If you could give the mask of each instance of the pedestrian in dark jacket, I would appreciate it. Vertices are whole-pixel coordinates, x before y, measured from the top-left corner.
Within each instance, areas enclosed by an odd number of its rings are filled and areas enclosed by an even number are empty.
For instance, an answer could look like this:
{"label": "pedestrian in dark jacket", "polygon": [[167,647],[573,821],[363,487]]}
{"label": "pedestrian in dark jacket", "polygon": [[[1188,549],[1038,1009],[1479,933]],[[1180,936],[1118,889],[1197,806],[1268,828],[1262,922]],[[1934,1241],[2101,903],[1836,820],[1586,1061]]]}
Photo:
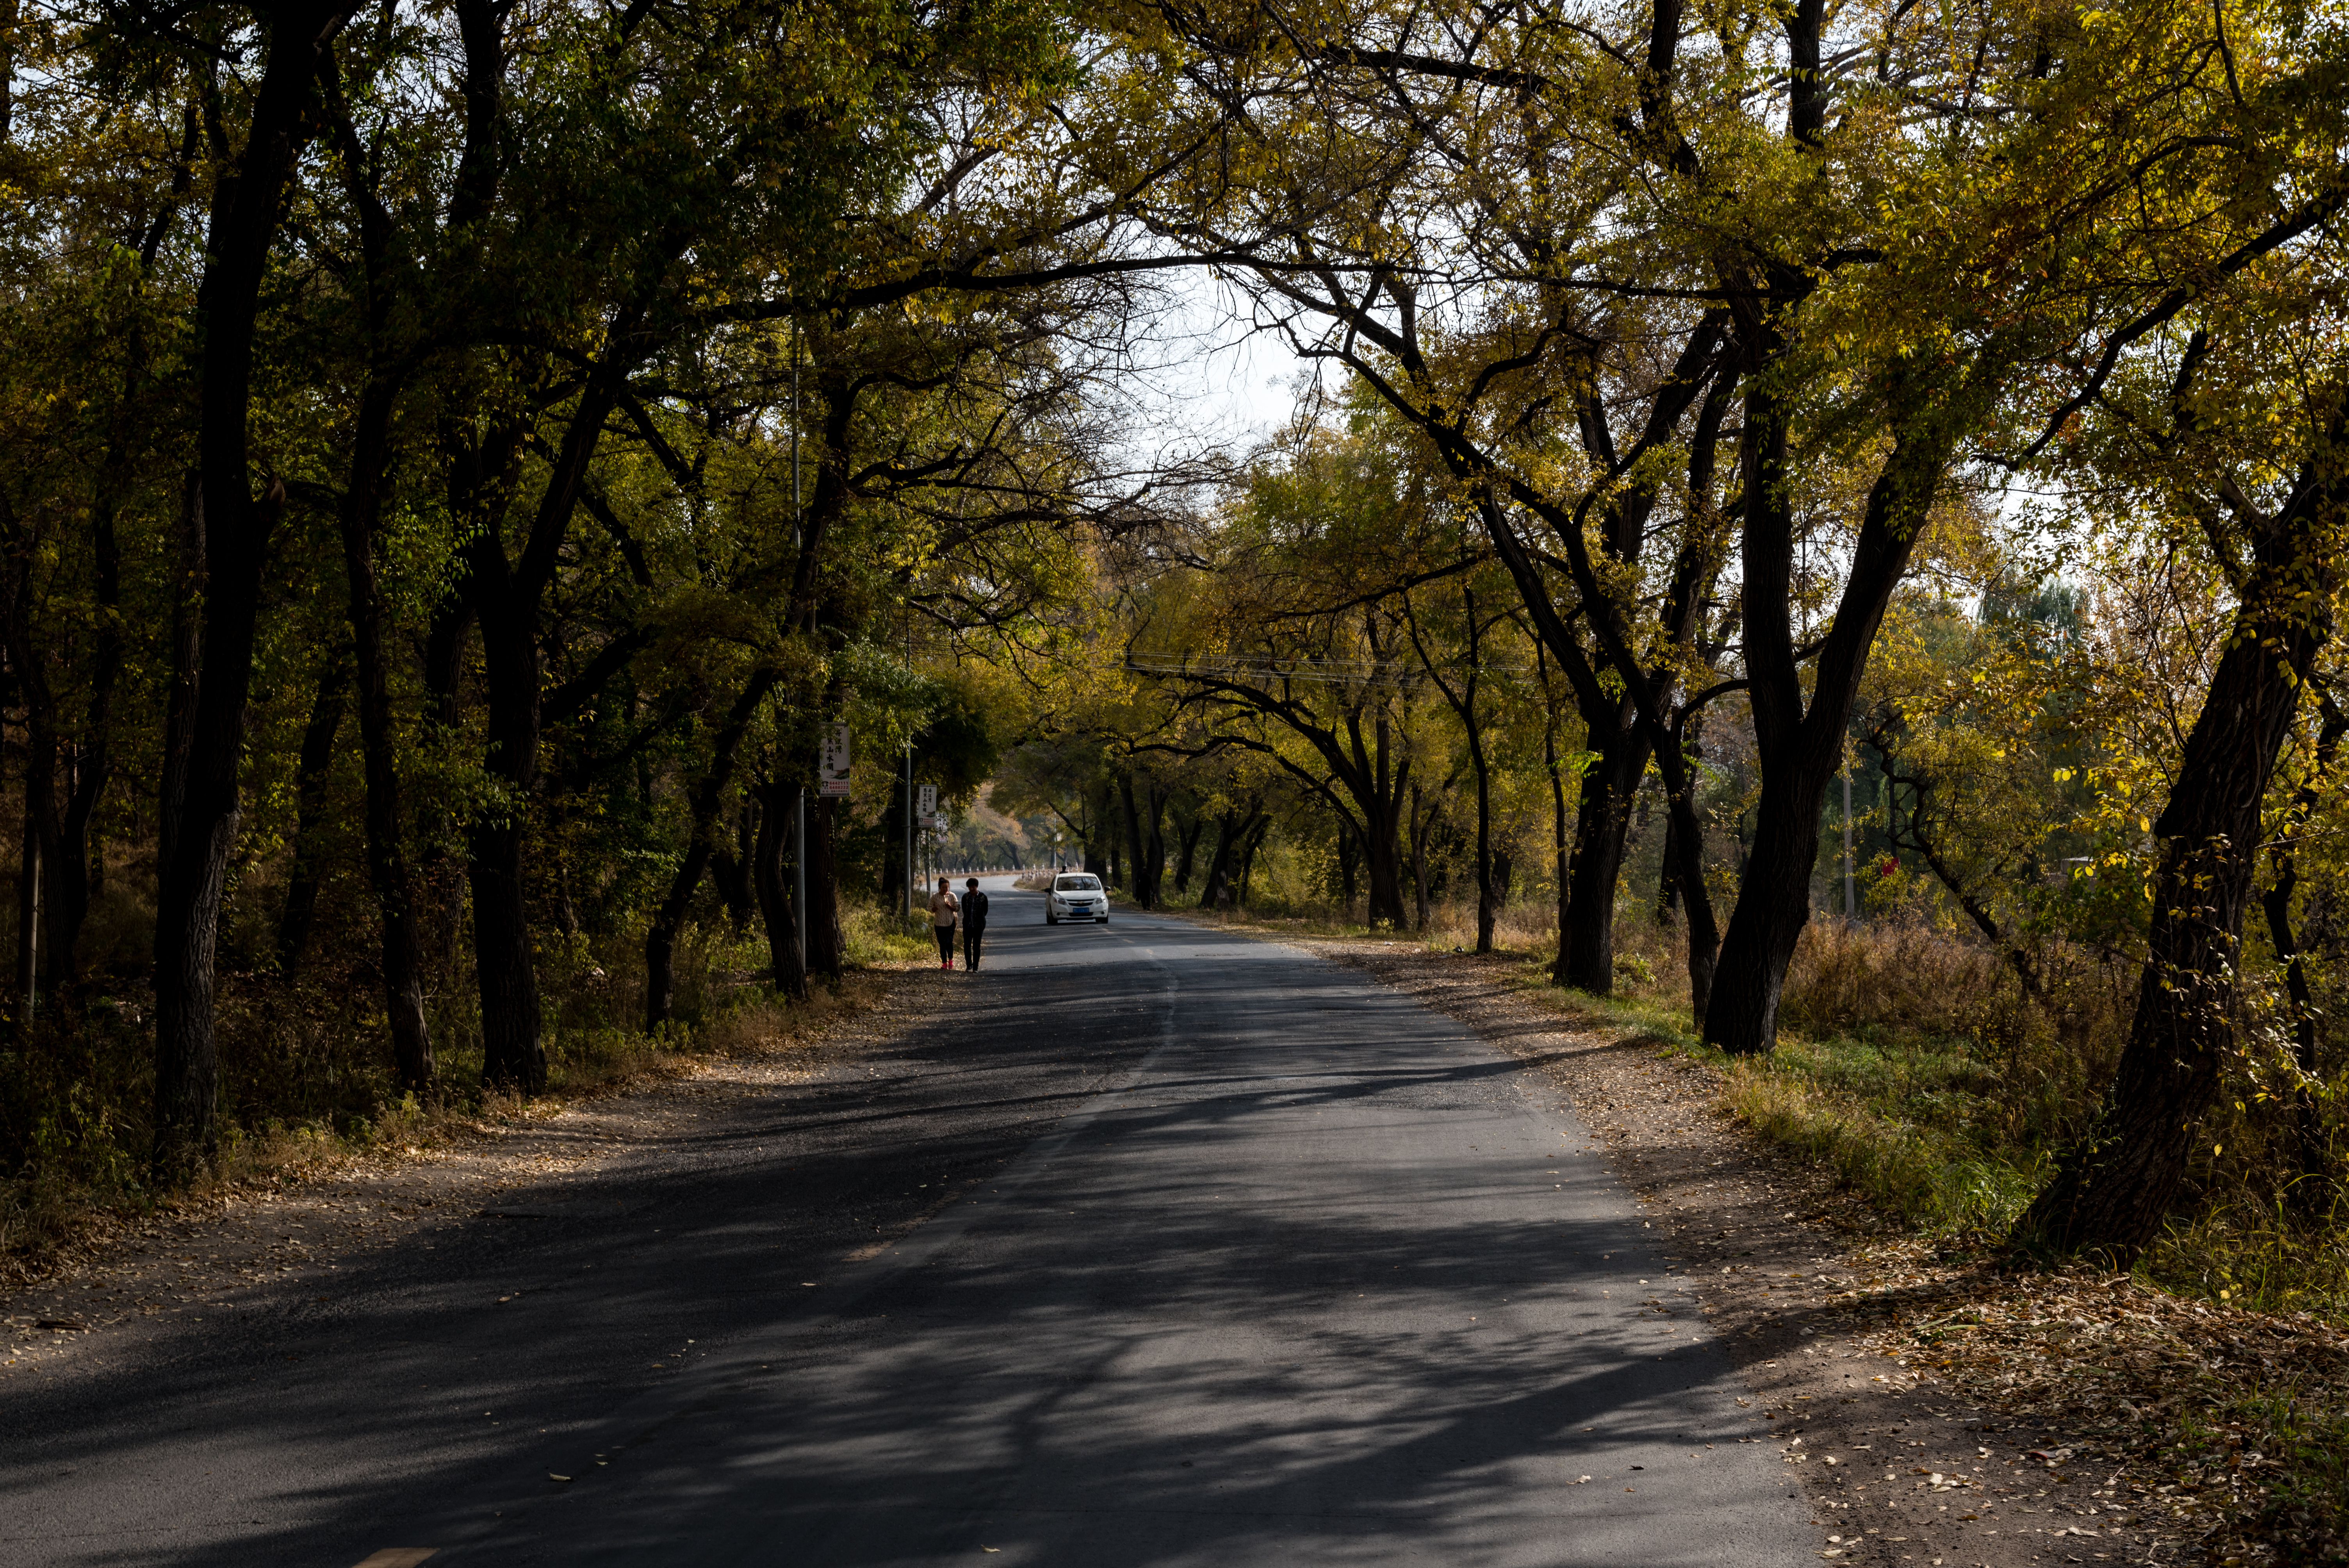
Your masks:
{"label": "pedestrian in dark jacket", "polygon": [[960,902],[964,937],[965,970],[974,972],[979,968],[981,943],[986,923],[988,902],[988,895],[979,890],[978,878],[968,878],[966,891]]}

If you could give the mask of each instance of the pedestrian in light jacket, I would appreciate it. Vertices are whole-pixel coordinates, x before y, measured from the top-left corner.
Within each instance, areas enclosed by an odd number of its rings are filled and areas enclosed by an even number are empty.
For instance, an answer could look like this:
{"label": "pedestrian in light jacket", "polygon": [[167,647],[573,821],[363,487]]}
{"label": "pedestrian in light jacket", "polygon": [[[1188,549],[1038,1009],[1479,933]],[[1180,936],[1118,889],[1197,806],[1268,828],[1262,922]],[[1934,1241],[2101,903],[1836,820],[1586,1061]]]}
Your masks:
{"label": "pedestrian in light jacket", "polygon": [[952,971],[956,929],[960,908],[958,900],[952,891],[949,879],[942,876],[938,879],[936,892],[929,901],[929,908],[940,954],[942,969]]}
{"label": "pedestrian in light jacket", "polygon": [[967,879],[966,891],[960,899],[966,971],[976,972],[979,966],[981,944],[987,919],[988,902],[988,895],[979,889],[978,878]]}

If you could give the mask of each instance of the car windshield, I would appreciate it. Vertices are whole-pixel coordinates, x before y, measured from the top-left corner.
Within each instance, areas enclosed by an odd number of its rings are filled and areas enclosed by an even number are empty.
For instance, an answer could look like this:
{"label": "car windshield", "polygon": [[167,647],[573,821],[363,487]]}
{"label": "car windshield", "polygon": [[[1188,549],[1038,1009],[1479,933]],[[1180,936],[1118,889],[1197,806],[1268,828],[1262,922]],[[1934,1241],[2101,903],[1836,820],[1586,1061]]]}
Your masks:
{"label": "car windshield", "polygon": [[1099,891],[1101,884],[1096,877],[1090,875],[1076,875],[1060,877],[1056,885],[1056,891],[1067,892],[1075,891]]}

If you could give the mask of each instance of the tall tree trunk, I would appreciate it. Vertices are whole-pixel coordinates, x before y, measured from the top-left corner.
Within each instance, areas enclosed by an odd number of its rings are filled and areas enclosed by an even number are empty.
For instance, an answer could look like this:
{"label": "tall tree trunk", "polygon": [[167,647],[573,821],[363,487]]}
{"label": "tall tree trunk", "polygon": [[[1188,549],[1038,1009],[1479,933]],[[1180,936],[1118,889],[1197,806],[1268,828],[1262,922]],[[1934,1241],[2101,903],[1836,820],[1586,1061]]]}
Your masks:
{"label": "tall tree trunk", "polygon": [[1206,909],[1220,908],[1231,892],[1239,841],[1254,824],[1256,814],[1253,809],[1245,813],[1228,809],[1218,815],[1216,841],[1203,885],[1199,907]]}
{"label": "tall tree trunk", "polygon": [[59,837],[56,801],[58,745],[47,716],[48,700],[36,667],[19,658],[19,684],[27,714],[22,783],[23,834],[18,949],[19,975],[15,1005],[26,1009],[26,998],[38,993],[55,996],[53,866]]}
{"label": "tall tree trunk", "polygon": [[[73,759],[73,776],[58,819],[54,866],[47,870],[48,967],[53,990],[68,996],[79,983],[79,941],[102,876],[96,864],[100,851],[93,831],[93,819],[110,772],[109,748],[102,744],[78,749]],[[90,734],[104,738],[105,717],[96,714]]]}
{"label": "tall tree trunk", "polygon": [[[1404,622],[1425,674],[1434,682],[1464,727],[1475,784],[1477,810],[1475,852],[1477,892],[1477,954],[1489,956],[1493,950],[1497,902],[1491,831],[1490,771],[1476,704],[1482,668],[1481,649],[1484,626],[1473,588],[1463,583],[1462,594],[1466,633],[1466,668],[1457,686],[1447,677],[1441,662],[1430,656],[1407,595],[1404,599]],[[1420,888],[1421,926],[1424,928],[1426,898],[1423,857],[1417,845],[1416,796],[1413,792],[1413,859]]]}
{"label": "tall tree trunk", "polygon": [[1567,923],[1560,965],[1566,985],[1599,996],[1611,994],[1614,974],[1613,955],[1614,908],[1635,795],[1651,755],[1646,740],[1636,730],[1624,727],[1604,737],[1592,726],[1592,742],[1602,749],[1581,775],[1565,918]]}
{"label": "tall tree trunk", "polygon": [[1177,857],[1173,882],[1173,891],[1176,896],[1186,895],[1194,866],[1195,848],[1205,825],[1204,820],[1198,815],[1195,801],[1188,819],[1178,822]]}
{"label": "tall tree trunk", "polygon": [[[420,1096],[433,1089],[436,1068],[423,994],[423,946],[419,894],[407,850],[407,830],[393,735],[382,597],[376,545],[392,455],[392,424],[406,378],[406,361],[388,339],[400,284],[391,254],[395,224],[370,177],[371,163],[360,143],[337,70],[325,77],[327,116],[338,149],[346,194],[359,218],[369,371],[354,423],[348,474],[338,515],[351,627],[350,673],[360,735],[367,863],[378,921],[378,962],[395,1075],[404,1091]],[[444,616],[435,629],[436,650],[426,672],[438,721],[454,728],[456,676],[465,621]],[[498,66],[482,62],[479,0],[460,0],[460,26],[467,37],[469,97],[472,77]],[[468,108],[469,122],[484,112],[477,102]]]}
{"label": "tall tree trunk", "polygon": [[1670,926],[1681,910],[1681,886],[1675,841],[1678,830],[1677,815],[1668,813],[1665,827],[1665,840],[1659,874],[1655,910],[1658,925]]}
{"label": "tall tree trunk", "polygon": [[[864,387],[830,350],[830,339],[818,338],[816,385],[823,408],[814,491],[803,518],[785,623],[836,655],[844,645],[848,614],[838,600],[838,583],[823,576],[823,552],[832,530],[845,512],[850,495],[850,470],[856,409]],[[844,941],[840,920],[836,828],[840,801],[821,796],[810,801],[806,843],[797,846],[807,893],[807,907],[794,912],[806,929],[807,972],[837,983],[845,964]],[[835,664],[817,709],[828,715],[844,712],[848,693]],[[813,776],[815,758],[809,756],[804,776]],[[901,837],[893,823],[891,840]]]}
{"label": "tall tree trunk", "polygon": [[1246,840],[1242,848],[1238,883],[1237,904],[1243,908],[1247,907],[1254,861],[1269,827],[1269,816],[1259,816],[1254,828]]}
{"label": "tall tree trunk", "polygon": [[[121,386],[90,511],[92,591],[99,612],[89,627],[88,694],[82,731],[73,748],[69,781],[61,811],[57,802],[55,713],[30,634],[30,558],[12,515],[0,504],[15,566],[5,645],[27,709],[28,747],[47,747],[48,786],[26,797],[27,843],[38,837],[42,849],[24,861],[25,874],[41,879],[23,891],[31,902],[20,925],[21,963],[37,962],[52,991],[70,995],[78,979],[78,941],[93,895],[103,884],[103,865],[93,846],[90,823],[110,778],[112,698],[121,665],[118,516],[124,496],[135,485],[134,459],[149,445],[137,404],[150,377],[144,318],[133,309],[123,342]],[[141,287],[153,272],[157,253],[192,183],[197,129],[192,109],[183,116],[184,132],[169,199],[150,222],[140,253]],[[15,0],[0,0],[0,148],[11,141],[20,5]],[[36,976],[28,969],[11,1009],[19,1009]],[[43,769],[28,758],[28,778]],[[26,922],[37,910],[39,929]]]}
{"label": "tall tree trunk", "polygon": [[[70,747],[60,742],[50,693],[29,638],[11,643],[27,712],[27,805],[41,842],[41,975],[48,993],[69,1005],[79,982],[79,943],[95,892],[92,821],[110,777],[110,700],[120,665],[120,639],[113,614],[102,613],[89,668],[90,689],[80,739]],[[98,598],[109,613],[119,600],[119,572],[109,519],[96,529]]]}
{"label": "tall tree trunk", "polygon": [[1414,896],[1415,931],[1423,935],[1428,929],[1430,919],[1430,893],[1426,851],[1428,838],[1433,829],[1434,814],[1433,810],[1423,811],[1423,788],[1415,781],[1412,788],[1410,851]]}
{"label": "tall tree trunk", "polygon": [[[2293,903],[2298,887],[2297,841],[2319,806],[2321,787],[2333,772],[2344,735],[2349,735],[2349,711],[2342,708],[2328,691],[2318,688],[2321,720],[2309,774],[2295,792],[2291,821],[2272,851],[2279,873],[2261,901],[2276,957],[2283,963],[2293,1029],[2293,1066],[2300,1078],[2290,1099],[2296,1177],[2288,1189],[2290,1202],[2305,1218],[2319,1219],[2329,1212],[2337,1187],[2334,1163],[2325,1133],[2317,1088],[2323,1080],[2319,1048],[2322,1020],[2299,932],[2293,926]],[[2323,928],[2322,894],[2311,896],[2306,925]]]}
{"label": "tall tree trunk", "polygon": [[[515,560],[508,559],[502,527],[526,429],[511,422],[481,438],[460,421],[442,428],[451,511],[472,529],[463,557],[463,590],[479,624],[487,700],[484,767],[502,799],[470,824],[467,834],[485,1083],[533,1095],[544,1089],[546,1068],[523,860],[538,778],[543,694],[537,632],[541,607],[560,567],[563,550],[602,435],[621,401],[630,369],[651,346],[643,321],[662,289],[672,241],[637,274],[632,294],[614,312],[601,356],[585,377]],[[597,678],[617,676],[636,645],[626,638],[613,646],[620,658]]]}
{"label": "tall tree trunk", "polygon": [[740,803],[733,815],[732,843],[729,845],[713,839],[711,876],[728,912],[732,934],[738,941],[748,934],[750,921],[758,913],[753,864],[757,809],[754,797]]}
{"label": "tall tree trunk", "polygon": [[647,280],[638,296],[616,315],[603,356],[590,373],[569,420],[518,561],[510,562],[497,522],[512,487],[512,462],[520,434],[510,429],[493,435],[488,462],[463,452],[452,468],[451,488],[467,497],[458,514],[484,517],[465,552],[465,587],[478,622],[487,699],[484,766],[503,798],[470,825],[468,841],[485,1083],[533,1095],[547,1082],[541,1006],[523,861],[538,774],[543,695],[536,624],[595,449],[643,343],[637,327],[656,283]]}
{"label": "tall tree trunk", "polygon": [[351,472],[339,518],[349,599],[352,672],[364,776],[364,820],[369,882],[378,912],[379,963],[395,1072],[403,1089],[419,1096],[431,1090],[437,1072],[424,999],[420,897],[407,848],[407,829],[392,728],[389,669],[375,543],[389,459],[391,418],[398,390],[394,377],[378,373],[363,398],[353,445]]}
{"label": "tall tree trunk", "polygon": [[21,822],[16,913],[16,935],[12,990],[8,1008],[14,1034],[20,1039],[34,1020],[39,980],[39,909],[42,854],[41,839],[33,801],[31,773],[36,765],[27,748],[26,805]]}
{"label": "tall tree trunk", "polygon": [[[78,980],[78,944],[91,903],[104,887],[103,847],[96,841],[92,823],[111,779],[113,699],[123,663],[119,520],[122,506],[138,483],[138,459],[153,447],[153,436],[142,417],[142,397],[150,382],[150,359],[145,316],[134,308],[124,340],[121,386],[90,515],[92,590],[99,612],[90,631],[91,648],[84,721],[75,753],[74,779],[61,811],[48,902],[49,937],[55,985],[69,993]],[[181,142],[173,168],[170,198],[149,222],[139,253],[141,294],[154,273],[160,252],[192,189],[200,139],[200,119],[191,102],[183,111]],[[13,17],[16,0],[6,0],[5,12]]]}
{"label": "tall tree trunk", "polygon": [[[1668,872],[1686,917],[1686,945],[1692,1018],[1701,1020],[1708,1016],[1721,938],[1703,865],[1705,840],[1694,797],[1698,775],[1693,766],[1671,770],[1667,844]],[[1682,737],[1676,731],[1671,739],[1679,747]]]}
{"label": "tall tree trunk", "polygon": [[2018,1238],[2058,1253],[2095,1252],[2126,1265],[2157,1238],[2182,1188],[2197,1126],[2219,1093],[2236,990],[2241,926],[2261,837],[2261,809],[2281,748],[2315,657],[2332,632],[2331,603],[2341,583],[2341,534],[2349,486],[2334,455],[2344,432],[2337,416],[2318,458],[2303,464],[2291,498],[2277,516],[2254,526],[2251,568],[2228,642],[2184,748],[2169,799],[2153,830],[2163,848],[2155,880],[2149,945],[2128,1040],[2089,1134],[2065,1155],[2054,1177],[2015,1226]]}
{"label": "tall tree trunk", "polygon": [[[0,542],[5,544],[6,572],[0,595],[0,642],[26,716],[26,758],[23,775],[25,827],[39,853],[22,863],[39,867],[39,929],[26,934],[39,956],[36,982],[49,994],[69,1002],[78,981],[78,941],[91,901],[89,823],[108,779],[107,741],[111,691],[119,667],[120,640],[110,614],[100,614],[89,670],[92,689],[78,745],[60,736],[58,707],[47,675],[53,650],[34,640],[35,559],[45,552],[39,542],[25,531],[4,497],[0,497]],[[99,603],[110,609],[119,597],[110,521],[94,524],[94,563]]]}
{"label": "tall tree trunk", "polygon": [[1391,766],[1392,727],[1388,713],[1381,707],[1374,724],[1374,750],[1368,773],[1371,786],[1361,801],[1367,840],[1363,846],[1368,884],[1367,924],[1398,930],[1404,928],[1401,847],[1402,810],[1408,795],[1411,768],[1408,757]]}
{"label": "tall tree trunk", "polygon": [[[474,624],[473,607],[462,596],[461,585],[435,613],[420,650],[419,673],[424,693],[423,730],[431,744],[455,747],[462,738],[464,672]],[[419,845],[415,881],[419,936],[431,966],[444,974],[456,969],[468,899],[466,857],[451,851],[452,835],[427,834]]]}
{"label": "tall tree trunk", "polygon": [[155,943],[156,1034],[155,1168],[166,1182],[183,1180],[217,1148],[218,1063],[213,1033],[215,961],[228,864],[241,822],[239,775],[266,544],[282,506],[283,485],[274,481],[259,501],[252,493],[247,423],[259,293],[286,190],[305,138],[304,128],[324,46],[348,13],[337,5],[265,12],[266,57],[243,152],[215,182],[198,307],[202,323],[198,433],[206,544],[200,681],[190,730],[172,852],[160,870]]}
{"label": "tall tree trunk", "polygon": [[1138,810],[1131,771],[1119,775],[1118,789],[1129,854],[1130,873],[1128,886],[1130,897],[1137,907],[1147,909],[1154,906],[1153,893],[1147,879],[1143,813]]}
{"label": "tall tree trunk", "polygon": [[785,854],[795,860],[803,852],[791,839],[800,803],[801,786],[786,778],[777,778],[763,784],[757,832],[752,853],[753,879],[769,946],[771,976],[776,990],[795,1002],[808,999],[807,972],[799,949],[797,915]]}
{"label": "tall tree trunk", "polygon": [[171,672],[166,694],[164,739],[158,782],[158,865],[169,864],[176,854],[181,822],[189,756],[201,678],[202,599],[205,560],[204,522],[201,473],[191,469],[185,475],[176,544],[170,642]]}
{"label": "tall tree trunk", "polygon": [[420,1095],[432,1089],[437,1069],[425,1006],[422,917],[417,880],[408,853],[402,789],[395,753],[381,594],[376,570],[374,544],[377,503],[356,484],[347,497],[343,525],[346,571],[350,593],[355,687],[365,786],[365,830],[369,879],[379,922],[379,961],[395,1070],[403,1089]]}
{"label": "tall tree trunk", "polygon": [[1557,744],[1557,703],[1551,698],[1547,668],[1547,646],[1537,641],[1537,655],[1545,702],[1544,756],[1553,799],[1553,856],[1557,903],[1557,948],[1550,975],[1553,985],[1570,985],[1570,945],[1569,942],[1571,893],[1568,815],[1564,774]]}
{"label": "tall tree trunk", "polygon": [[656,912],[646,938],[647,986],[646,1029],[655,1032],[673,1017],[675,943],[694,893],[708,869],[713,850],[715,822],[725,801],[739,746],[778,679],[778,671],[763,668],[752,674],[714,738],[711,762],[693,797],[688,843],[663,903]]}
{"label": "tall tree trunk", "polygon": [[1481,737],[1471,731],[1470,755],[1475,776],[1477,817],[1476,843],[1478,890],[1476,950],[1481,956],[1493,953],[1496,912],[1494,856],[1491,840],[1490,779]]}
{"label": "tall tree trunk", "polygon": [[[1663,721],[1658,693],[1664,688],[1643,662],[1647,637],[1632,633],[1588,549],[1592,506],[1611,571],[1637,562],[1658,491],[1656,478],[1636,474],[1617,449],[1604,407],[1587,396],[1578,415],[1585,451],[1612,487],[1568,509],[1514,483],[1478,504],[1477,516],[1516,587],[1540,648],[1557,662],[1587,727],[1587,746],[1599,755],[1581,777],[1575,842],[1562,899],[1560,947],[1553,979],[1602,995],[1611,992],[1614,908],[1630,806]],[[1672,373],[1657,389],[1636,450],[1668,437],[1719,369],[1716,354],[1730,322],[1726,313],[1708,313],[1691,329]],[[1511,492],[1515,500],[1546,520],[1558,533],[1597,653],[1579,642],[1557,609],[1545,567],[1519,537],[1501,497]],[[1705,552],[1685,545],[1673,570],[1661,627],[1671,641],[1685,647],[1695,610],[1702,603]],[[1711,495],[1712,452],[1726,393],[1716,388],[1701,414],[1692,444],[1689,494],[1701,502]],[[1475,477],[1466,447],[1454,445],[1450,459],[1464,480]],[[1555,758],[1555,713],[1546,729],[1546,745]]]}
{"label": "tall tree trunk", "polygon": [[1406,929],[1406,913],[1403,901],[1400,811],[1402,801],[1391,793],[1372,828],[1364,847],[1369,923],[1399,931]]}
{"label": "tall tree trunk", "polygon": [[1147,805],[1146,828],[1140,864],[1142,880],[1146,889],[1146,907],[1155,909],[1162,903],[1166,851],[1163,820],[1169,794],[1153,784],[1145,787],[1145,799]]}
{"label": "tall tree trunk", "polygon": [[[87,904],[87,862],[70,875],[62,864],[66,838],[58,800],[61,750],[49,689],[33,654],[12,634],[11,655],[16,665],[26,717],[23,797],[28,875],[35,876],[31,894],[36,916],[20,939],[20,954],[37,954],[37,963],[28,980],[55,1002],[66,995],[76,980],[77,961],[69,945],[60,952],[62,928],[68,923],[65,898],[74,899],[83,909]],[[81,909],[74,909],[70,922],[78,935]]]}
{"label": "tall tree trunk", "polygon": [[[508,594],[496,594],[483,607],[481,621],[485,681],[489,696],[487,770],[499,783],[502,799],[477,817],[468,832],[469,874],[473,898],[473,941],[481,1017],[484,1083],[533,1095],[544,1090],[547,1067],[542,1034],[543,1016],[529,918],[524,863],[530,799],[536,782],[540,666],[532,618],[517,612]],[[502,567],[503,549],[492,539],[486,543]]]}
{"label": "tall tree trunk", "polygon": [[907,874],[905,824],[909,809],[907,785],[902,774],[893,773],[889,803],[884,823],[882,864],[877,892],[885,907],[896,903]]}
{"label": "tall tree trunk", "polygon": [[1825,792],[1840,767],[1856,695],[1874,637],[1940,484],[1951,448],[1951,416],[1940,405],[1907,413],[1871,490],[1834,619],[1806,678],[1794,643],[1794,596],[1796,548],[1790,497],[1788,416],[1766,377],[1748,382],[1743,458],[1745,525],[1742,531],[1746,669],[1763,785],[1753,849],[1718,958],[1702,1037],[1732,1055],[1765,1053],[1773,1045],[1786,969],[1807,919]]}
{"label": "tall tree trunk", "polygon": [[802,913],[808,929],[808,971],[835,984],[843,975],[845,954],[837,901],[835,825],[838,800],[821,797],[811,803],[809,842],[804,848],[809,907]]}
{"label": "tall tree trunk", "polygon": [[1818,805],[1835,772],[1832,757],[1806,770],[1787,759],[1764,775],[1754,836],[1737,903],[1716,965],[1704,1026],[1707,1038],[1734,1055],[1766,1051],[1774,1042],[1786,970],[1810,912],[1813,876],[1819,846]]}
{"label": "tall tree trunk", "polygon": [[336,740],[344,715],[350,667],[342,650],[336,649],[324,665],[299,751],[296,787],[296,820],[291,873],[279,923],[275,954],[281,979],[295,979],[306,955],[326,860],[319,841],[326,812]]}

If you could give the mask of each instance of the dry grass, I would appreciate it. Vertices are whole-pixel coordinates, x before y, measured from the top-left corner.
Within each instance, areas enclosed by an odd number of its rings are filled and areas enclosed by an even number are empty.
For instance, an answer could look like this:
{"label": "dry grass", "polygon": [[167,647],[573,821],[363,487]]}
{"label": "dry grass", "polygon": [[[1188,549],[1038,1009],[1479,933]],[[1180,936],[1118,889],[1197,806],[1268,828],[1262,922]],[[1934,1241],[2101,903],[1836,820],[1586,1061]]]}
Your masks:
{"label": "dry grass", "polygon": [[[2027,995],[2013,970],[1980,946],[1923,923],[1904,920],[1856,926],[1821,918],[1805,929],[1782,995],[1778,1047],[1767,1057],[1733,1060],[1705,1051],[1723,1075],[1725,1104],[1763,1136],[1823,1165],[1902,1223],[1940,1235],[2001,1234],[2040,1184],[2055,1152],[2082,1132],[2125,1038],[2127,990],[2110,968],[2058,953],[2044,962],[2066,984],[2046,999]],[[1683,1049],[1699,1050],[1687,1015],[1686,964],[1678,932],[1640,919],[1618,928],[1618,1008]]]}
{"label": "dry grass", "polygon": [[[1619,935],[1619,998],[1563,1004],[1715,1068],[1721,1104],[1757,1136],[1796,1155],[1900,1224],[1911,1239],[1888,1269],[1947,1291],[1948,1310],[1910,1315],[1885,1341],[1893,1351],[2020,1417],[2064,1424],[2095,1439],[2098,1457],[2140,1479],[2124,1490],[2182,1546],[2210,1563],[2349,1562],[2349,1255],[2341,1212],[2309,1217],[2282,1196],[2295,1174],[2283,1159],[2271,1064],[2246,1051],[2197,1156],[2191,1204],[2129,1276],[2006,1267],[2002,1239],[2067,1143],[2084,1131],[2126,1037],[2137,974],[2127,962],[2055,948],[2042,954],[2044,995],[2028,995],[2012,969],[1971,942],[1919,923],[1813,923],[1787,977],[1778,1047],[1768,1058],[1732,1060],[1704,1049],[1689,1032],[1684,960],[1651,920]],[[1553,996],[1538,964],[1520,976],[1529,990]]]}
{"label": "dry grass", "polygon": [[888,984],[885,975],[853,970],[835,986],[817,987],[805,1004],[790,1005],[766,994],[734,1007],[707,1026],[698,1037],[697,1055],[734,1058],[763,1057],[805,1048],[828,1037],[841,1023],[870,1012],[887,995]]}
{"label": "dry grass", "polygon": [[[1520,902],[1506,905],[1495,913],[1495,943],[1497,952],[1509,954],[1523,954],[1555,946],[1555,908]],[[1473,950],[1476,937],[1476,910],[1474,899],[1432,902],[1426,928],[1413,934],[1433,950]]]}

